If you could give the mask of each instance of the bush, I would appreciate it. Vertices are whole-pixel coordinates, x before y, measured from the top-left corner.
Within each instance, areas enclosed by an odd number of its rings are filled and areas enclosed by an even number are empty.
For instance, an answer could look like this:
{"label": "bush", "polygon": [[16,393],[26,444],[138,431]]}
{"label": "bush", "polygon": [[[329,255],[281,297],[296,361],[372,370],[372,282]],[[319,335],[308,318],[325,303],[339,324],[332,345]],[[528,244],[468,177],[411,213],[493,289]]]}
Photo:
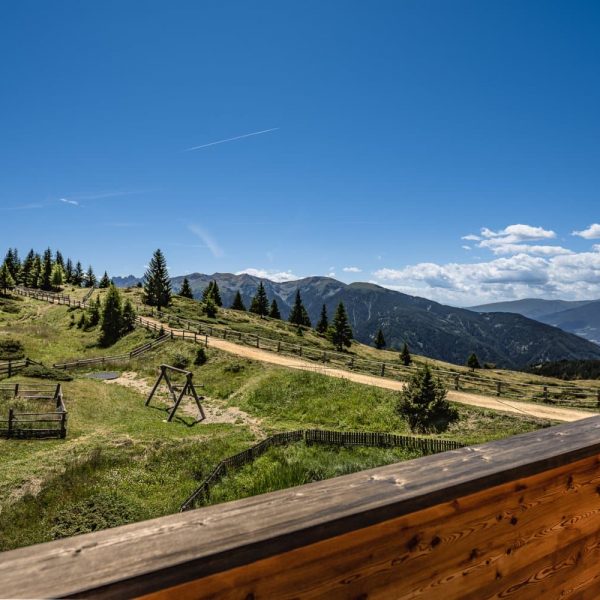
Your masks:
{"label": "bush", "polygon": [[199,347],[196,353],[196,355],[194,361],[194,365],[200,366],[205,364],[208,361],[207,357],[204,347]]}
{"label": "bush", "polygon": [[60,370],[51,368],[41,365],[34,364],[28,366],[21,371],[21,375],[34,378],[45,379],[49,379],[57,381],[72,381],[73,378],[65,372]]}
{"label": "bush", "polygon": [[424,369],[419,369],[411,378],[406,387],[402,390],[396,410],[401,417],[406,418],[412,431],[423,433],[438,432],[445,431],[452,422],[458,420],[458,411],[446,399],[447,391],[440,379],[434,379],[429,367],[425,365]]}
{"label": "bush", "polygon": [[226,372],[233,373],[238,373],[245,369],[244,365],[243,365],[239,363],[230,363],[224,367],[224,371]]}
{"label": "bush", "polygon": [[20,341],[13,338],[6,338],[1,340],[0,341],[0,360],[16,360],[24,358],[25,354],[24,346]]}
{"label": "bush", "polygon": [[190,363],[189,357],[181,353],[175,353],[171,359],[171,365],[175,367],[180,369],[184,369],[188,367]]}

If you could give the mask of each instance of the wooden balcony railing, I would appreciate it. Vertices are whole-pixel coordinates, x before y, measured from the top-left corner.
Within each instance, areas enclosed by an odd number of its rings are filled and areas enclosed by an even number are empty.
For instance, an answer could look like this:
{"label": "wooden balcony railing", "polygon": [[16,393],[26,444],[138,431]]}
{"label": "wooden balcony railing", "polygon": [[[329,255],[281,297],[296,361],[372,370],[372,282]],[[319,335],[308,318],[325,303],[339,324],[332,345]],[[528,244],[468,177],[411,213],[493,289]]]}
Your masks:
{"label": "wooden balcony railing", "polygon": [[487,598],[599,598],[600,590],[600,416],[473,447],[464,448],[278,492],[0,554],[0,589],[2,597],[193,598],[279,599],[284,598],[406,598],[479,600]]}

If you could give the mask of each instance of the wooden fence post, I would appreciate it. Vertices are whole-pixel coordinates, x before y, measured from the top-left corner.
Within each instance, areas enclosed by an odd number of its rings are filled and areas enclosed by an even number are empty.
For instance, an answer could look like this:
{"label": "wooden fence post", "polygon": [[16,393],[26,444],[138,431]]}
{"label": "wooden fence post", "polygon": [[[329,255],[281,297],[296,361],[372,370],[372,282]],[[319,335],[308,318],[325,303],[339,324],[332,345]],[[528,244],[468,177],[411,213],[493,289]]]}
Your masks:
{"label": "wooden fence post", "polygon": [[456,374],[454,378],[455,391],[460,389],[460,375],[458,374]]}
{"label": "wooden fence post", "polygon": [[[279,353],[281,350],[281,343],[282,342],[278,341],[277,346],[277,352]],[[600,391],[598,392],[599,394],[599,404],[600,402]]]}
{"label": "wooden fence post", "polygon": [[298,346],[298,352],[300,357],[302,357],[302,346]]}
{"label": "wooden fence post", "polygon": [[381,368],[381,372],[380,376],[383,377],[385,376],[385,363],[382,363]]}
{"label": "wooden fence post", "polygon": [[8,377],[10,378],[12,375],[12,360],[9,359],[8,362]]}
{"label": "wooden fence post", "polygon": [[497,382],[496,391],[496,396],[498,396],[498,398],[501,394],[501,387],[502,383],[499,381]]}
{"label": "wooden fence post", "polygon": [[544,402],[546,402],[547,403],[549,399],[549,395],[547,386],[544,386],[543,391]]}
{"label": "wooden fence post", "polygon": [[260,348],[259,342],[260,340],[259,336],[257,334],[256,339],[256,347],[259,348]]}

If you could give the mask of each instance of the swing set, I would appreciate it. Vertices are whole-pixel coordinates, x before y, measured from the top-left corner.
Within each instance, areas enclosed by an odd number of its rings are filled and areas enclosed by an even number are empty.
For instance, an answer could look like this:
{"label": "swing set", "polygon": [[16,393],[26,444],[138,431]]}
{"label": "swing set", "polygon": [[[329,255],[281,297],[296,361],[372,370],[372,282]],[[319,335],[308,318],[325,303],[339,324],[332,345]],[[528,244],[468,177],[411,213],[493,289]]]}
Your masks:
{"label": "swing set", "polygon": [[[171,422],[181,402],[186,395],[193,398],[197,406],[199,413],[199,417],[196,421],[196,423],[203,421],[206,417],[200,401],[205,399],[198,395],[192,380],[193,374],[192,372],[181,369],[165,364],[160,364],[160,374],[149,395],[144,406],[149,406],[152,399],[163,379],[167,386],[170,395],[173,401],[173,405],[168,411],[168,415],[167,422]],[[182,385],[174,384],[171,378],[172,374],[181,374],[185,375],[185,383]]]}

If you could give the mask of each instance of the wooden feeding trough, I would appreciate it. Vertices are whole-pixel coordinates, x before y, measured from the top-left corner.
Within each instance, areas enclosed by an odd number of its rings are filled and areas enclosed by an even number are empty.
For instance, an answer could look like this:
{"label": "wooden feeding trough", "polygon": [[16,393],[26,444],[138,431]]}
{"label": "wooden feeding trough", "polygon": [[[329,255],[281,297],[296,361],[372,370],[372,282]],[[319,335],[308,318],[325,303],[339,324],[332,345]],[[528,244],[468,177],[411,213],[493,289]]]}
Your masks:
{"label": "wooden feeding trough", "polygon": [[0,437],[24,439],[33,438],[66,438],[67,411],[65,407],[61,384],[49,385],[17,383],[0,384]]}
{"label": "wooden feeding trough", "polygon": [[[199,417],[195,422],[200,422],[206,418],[205,414],[200,401],[203,398],[198,395],[192,380],[193,376],[192,372],[181,369],[165,364],[160,364],[160,374],[147,399],[144,405],[148,406],[163,380],[166,384],[170,395],[174,403],[168,412],[167,423],[172,421],[179,406],[185,396],[189,396],[193,398],[197,406],[199,413]],[[185,378],[185,383],[181,385],[174,384],[171,378],[170,373],[184,374]]]}

